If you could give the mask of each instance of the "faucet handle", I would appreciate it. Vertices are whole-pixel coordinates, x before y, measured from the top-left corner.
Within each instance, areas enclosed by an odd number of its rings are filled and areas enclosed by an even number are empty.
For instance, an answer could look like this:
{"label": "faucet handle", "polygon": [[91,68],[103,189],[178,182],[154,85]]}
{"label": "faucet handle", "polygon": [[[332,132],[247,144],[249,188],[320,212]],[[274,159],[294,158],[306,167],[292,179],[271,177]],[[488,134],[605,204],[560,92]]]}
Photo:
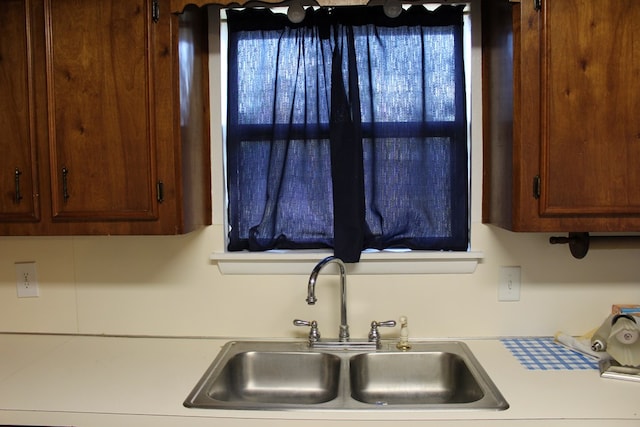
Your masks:
{"label": "faucet handle", "polygon": [[380,334],[378,330],[379,327],[392,327],[396,326],[396,320],[390,320],[386,321],[371,321],[371,328],[368,337],[369,342],[374,342],[379,343],[380,339]]}
{"label": "faucet handle", "polygon": [[314,343],[320,341],[320,334],[317,321],[314,320],[310,321],[296,319],[292,322],[296,326],[309,326],[310,328],[308,337],[309,343]]}

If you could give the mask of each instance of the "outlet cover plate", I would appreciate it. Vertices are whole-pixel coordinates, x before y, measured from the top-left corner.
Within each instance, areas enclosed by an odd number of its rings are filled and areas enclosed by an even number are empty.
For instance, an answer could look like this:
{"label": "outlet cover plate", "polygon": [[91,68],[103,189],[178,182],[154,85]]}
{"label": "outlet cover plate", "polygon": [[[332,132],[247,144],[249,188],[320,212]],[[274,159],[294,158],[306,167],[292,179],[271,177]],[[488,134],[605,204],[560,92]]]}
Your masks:
{"label": "outlet cover plate", "polygon": [[36,262],[15,262],[17,293],[18,298],[33,297],[39,297],[39,290],[36,269]]}
{"label": "outlet cover plate", "polygon": [[520,301],[521,276],[521,268],[518,266],[500,266],[499,280],[498,301]]}

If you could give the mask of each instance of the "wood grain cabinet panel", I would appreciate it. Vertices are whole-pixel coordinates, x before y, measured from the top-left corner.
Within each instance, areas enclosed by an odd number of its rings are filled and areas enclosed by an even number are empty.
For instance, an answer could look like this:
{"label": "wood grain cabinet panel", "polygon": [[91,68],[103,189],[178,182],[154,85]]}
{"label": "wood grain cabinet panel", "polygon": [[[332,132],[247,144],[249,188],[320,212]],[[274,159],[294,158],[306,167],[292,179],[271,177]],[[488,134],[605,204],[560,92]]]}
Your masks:
{"label": "wood grain cabinet panel", "polygon": [[0,158],[0,221],[33,222],[39,220],[38,176],[36,150],[34,90],[33,48],[32,43],[33,39],[28,21],[29,13],[25,0],[7,0],[0,2],[0,27],[2,34],[0,42],[0,144],[2,151]]}
{"label": "wood grain cabinet panel", "polygon": [[54,220],[73,219],[106,220],[134,220],[157,219],[156,184],[159,180],[155,162],[159,136],[153,129],[159,113],[154,109],[154,89],[159,70],[155,62],[156,50],[153,44],[156,28],[145,0],[113,0],[106,2],[96,2],[69,0],[47,0],[46,4],[47,28],[47,71],[51,166],[52,170],[51,185]]}
{"label": "wood grain cabinet panel", "polygon": [[[35,134],[38,161],[30,164],[43,166],[38,172],[42,203],[42,220],[25,225],[2,220],[0,234],[173,234],[186,232],[211,222],[207,47],[206,11],[188,7],[182,14],[169,14],[167,0],[114,0],[97,2],[90,0],[25,0],[19,2],[28,13],[22,20],[37,40],[36,47],[32,49],[37,128]],[[15,51],[30,52],[24,45],[25,36],[17,28],[11,42]],[[187,102],[181,88],[197,88],[189,93]],[[2,111],[12,109],[2,104]]]}
{"label": "wood grain cabinet panel", "polygon": [[484,158],[483,220],[516,231],[604,231],[640,231],[640,87],[640,3],[633,0],[610,1],[606,0],[541,0],[539,10],[533,2],[512,3],[502,0],[483,1]]}

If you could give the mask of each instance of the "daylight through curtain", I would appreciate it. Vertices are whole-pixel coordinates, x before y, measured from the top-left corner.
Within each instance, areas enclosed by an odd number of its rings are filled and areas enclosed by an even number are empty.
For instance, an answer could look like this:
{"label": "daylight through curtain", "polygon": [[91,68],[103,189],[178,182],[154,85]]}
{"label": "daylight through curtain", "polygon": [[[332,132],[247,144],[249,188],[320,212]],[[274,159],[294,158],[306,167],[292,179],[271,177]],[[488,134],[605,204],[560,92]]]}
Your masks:
{"label": "daylight through curtain", "polygon": [[227,159],[229,194],[229,250],[260,250],[292,248],[330,248],[346,262],[356,262],[364,248],[404,247],[413,249],[466,250],[468,246],[468,178],[464,80],[462,57],[462,7],[443,6],[432,12],[415,5],[394,19],[387,18],[379,7],[357,7],[309,10],[302,24],[293,24],[284,16],[262,8],[228,12],[229,52]]}

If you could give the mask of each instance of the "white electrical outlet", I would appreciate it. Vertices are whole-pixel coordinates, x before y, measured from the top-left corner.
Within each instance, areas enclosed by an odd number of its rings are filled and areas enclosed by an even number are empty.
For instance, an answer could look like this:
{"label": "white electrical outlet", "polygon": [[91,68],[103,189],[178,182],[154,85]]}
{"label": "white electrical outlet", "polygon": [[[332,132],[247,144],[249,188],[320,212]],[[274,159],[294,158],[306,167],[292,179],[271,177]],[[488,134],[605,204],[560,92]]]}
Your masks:
{"label": "white electrical outlet", "polygon": [[36,270],[36,262],[15,262],[16,272],[17,296],[20,298],[27,297],[39,297],[39,291]]}
{"label": "white electrical outlet", "polygon": [[521,268],[518,266],[503,267],[500,267],[498,299],[500,301],[520,301],[521,274]]}

